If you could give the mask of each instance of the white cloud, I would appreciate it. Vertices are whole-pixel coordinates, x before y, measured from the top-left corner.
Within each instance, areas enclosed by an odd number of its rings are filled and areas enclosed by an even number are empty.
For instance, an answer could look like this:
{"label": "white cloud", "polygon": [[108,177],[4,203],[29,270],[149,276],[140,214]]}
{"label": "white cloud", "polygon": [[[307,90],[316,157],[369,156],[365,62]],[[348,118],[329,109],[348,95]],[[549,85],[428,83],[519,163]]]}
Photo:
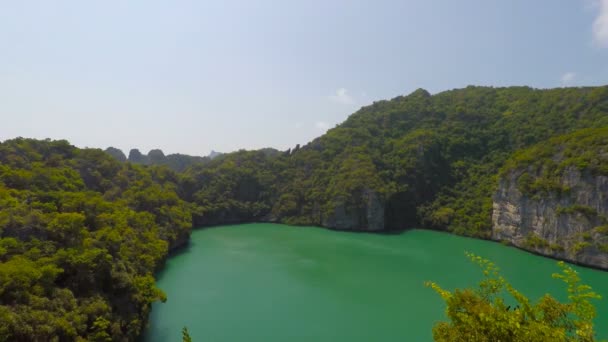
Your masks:
{"label": "white cloud", "polygon": [[594,41],[598,46],[608,48],[608,0],[597,0],[597,6],[599,10],[598,15],[594,21],[593,26],[593,31]]}
{"label": "white cloud", "polygon": [[337,103],[343,104],[346,105],[351,105],[355,103],[355,101],[353,97],[349,95],[347,89],[343,88],[339,88],[334,95],[329,96],[329,99]]}
{"label": "white cloud", "polygon": [[315,127],[321,131],[323,132],[327,131],[330,127],[329,123],[323,121],[319,121],[315,123]]}
{"label": "white cloud", "polygon": [[562,86],[566,86],[571,85],[574,80],[576,79],[577,75],[576,73],[572,72],[565,72],[561,77],[561,84]]}

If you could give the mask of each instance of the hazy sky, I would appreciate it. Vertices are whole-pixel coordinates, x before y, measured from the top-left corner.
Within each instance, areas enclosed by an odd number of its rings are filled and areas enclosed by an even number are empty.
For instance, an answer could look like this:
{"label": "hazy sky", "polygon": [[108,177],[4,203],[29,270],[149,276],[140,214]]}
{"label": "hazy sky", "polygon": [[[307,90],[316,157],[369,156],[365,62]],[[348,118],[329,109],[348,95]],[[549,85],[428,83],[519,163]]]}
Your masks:
{"label": "hazy sky", "polygon": [[286,149],[298,143],[303,144],[337,124],[364,104],[408,93],[420,87],[435,92],[468,85],[526,85],[542,87],[608,84],[608,0],[387,0],[217,1],[149,0],[57,1],[0,0],[0,141],[18,136],[41,138],[66,139],[79,147],[119,147],[126,152],[135,146],[145,153],[152,148],[204,156],[212,149],[223,151],[269,147]]}

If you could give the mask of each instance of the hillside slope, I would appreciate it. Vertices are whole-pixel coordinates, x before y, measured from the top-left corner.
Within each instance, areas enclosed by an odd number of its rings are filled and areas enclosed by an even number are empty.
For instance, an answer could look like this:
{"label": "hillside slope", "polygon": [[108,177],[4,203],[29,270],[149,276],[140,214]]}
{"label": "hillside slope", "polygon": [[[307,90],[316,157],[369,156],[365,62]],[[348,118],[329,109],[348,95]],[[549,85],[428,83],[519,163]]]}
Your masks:
{"label": "hillside slope", "polygon": [[[185,172],[191,183],[189,200],[198,204],[208,216],[227,217],[237,209],[239,213],[238,220],[268,220],[296,224],[313,224],[337,229],[360,230],[387,230],[417,227],[444,229],[460,234],[487,238],[491,237],[492,195],[496,186],[496,175],[507,159],[516,151],[555,136],[584,128],[608,126],[608,87],[568,88],[541,90],[524,87],[501,88],[469,87],[431,95],[423,90],[387,101],[380,101],[359,110],[340,125],[301,148],[297,147],[278,156],[264,156],[256,152],[228,154],[207,165],[193,167]],[[212,203],[207,203],[205,193],[213,197]],[[210,195],[220,191],[222,195]]]}
{"label": "hillside slope", "polygon": [[117,160],[124,157],[112,150],[114,157],[97,149],[77,149],[65,141],[14,139],[0,143],[0,340],[31,341],[90,339],[124,341],[135,340],[145,325],[151,302],[165,297],[154,285],[153,272],[160,267],[169,250],[185,244],[192,226],[255,221],[272,221],[294,224],[318,225],[334,229],[380,231],[415,227],[447,230],[459,234],[503,240],[539,253],[606,268],[606,163],[608,115],[608,87],[551,89],[470,87],[431,95],[423,90],[361,108],[342,124],[306,145],[281,152],[274,150],[244,151],[221,155],[204,163],[194,163],[180,174],[164,166],[141,165]]}
{"label": "hillside slope", "polygon": [[36,140],[19,138],[0,143],[0,341],[72,341],[77,340],[108,341],[133,341],[139,336],[146,322],[151,303],[164,298],[164,294],[155,287],[154,273],[167,255],[169,248],[181,244],[188,238],[192,225],[192,206],[181,199],[178,193],[178,175],[165,168],[145,167],[119,162],[100,150],[75,148],[64,141]]}

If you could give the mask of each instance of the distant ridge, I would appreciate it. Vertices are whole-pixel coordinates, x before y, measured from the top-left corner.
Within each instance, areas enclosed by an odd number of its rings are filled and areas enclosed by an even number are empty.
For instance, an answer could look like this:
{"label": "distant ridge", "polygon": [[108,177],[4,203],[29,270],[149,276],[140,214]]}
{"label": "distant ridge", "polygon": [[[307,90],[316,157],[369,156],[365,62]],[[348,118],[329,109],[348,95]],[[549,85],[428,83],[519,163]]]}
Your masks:
{"label": "distant ridge", "polygon": [[210,155],[206,157],[192,156],[178,153],[174,154],[165,155],[163,151],[159,149],[153,149],[149,151],[147,155],[142,154],[138,149],[130,149],[128,157],[127,157],[122,150],[114,147],[109,147],[104,151],[119,161],[124,162],[128,161],[132,163],[146,165],[165,165],[174,170],[179,172],[183,171],[193,164],[200,164],[208,162],[213,159],[223,154],[212,150]]}
{"label": "distant ridge", "polygon": [[213,159],[222,155],[223,155],[223,153],[212,150],[211,150],[210,154],[207,156],[211,159]]}

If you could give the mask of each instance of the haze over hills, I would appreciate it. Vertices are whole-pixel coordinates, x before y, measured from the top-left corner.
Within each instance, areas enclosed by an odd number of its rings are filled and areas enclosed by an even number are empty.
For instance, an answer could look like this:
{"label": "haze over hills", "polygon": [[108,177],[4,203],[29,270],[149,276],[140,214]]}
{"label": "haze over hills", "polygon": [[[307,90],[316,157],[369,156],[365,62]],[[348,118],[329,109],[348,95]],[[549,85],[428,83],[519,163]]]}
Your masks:
{"label": "haze over hills", "polygon": [[82,2],[75,0],[60,0],[51,2],[5,1],[0,14],[0,31],[7,48],[0,58],[3,122],[0,139],[15,137],[66,139],[78,147],[120,147],[126,155],[133,146],[145,154],[152,148],[161,148],[164,152],[203,156],[212,148],[223,152],[269,147],[285,150],[298,144],[302,145],[346,119],[347,115],[376,99],[387,99],[425,87],[431,94],[472,84],[494,86],[527,85],[538,88],[605,84],[608,79],[608,43],[604,0],[572,0],[555,5],[553,0],[493,2],[463,1],[382,0],[288,1],[279,3],[267,0],[156,2]]}
{"label": "haze over hills", "polygon": [[[212,150],[208,156],[203,157],[186,155],[178,153],[166,155],[159,149],[153,149],[149,151],[147,155],[142,154],[138,149],[131,149],[128,157],[119,149],[113,147],[109,147],[104,151],[119,161],[124,162],[128,161],[132,163],[144,165],[165,165],[175,171],[181,172],[194,165],[207,163],[216,158],[221,157],[226,154]],[[281,152],[273,148],[263,148],[258,150],[269,156],[275,156]]]}
{"label": "haze over hills", "polygon": [[165,155],[162,150],[158,149],[150,150],[147,155],[143,155],[138,149],[131,149],[128,158],[121,150],[113,147],[109,147],[104,151],[119,161],[124,162],[128,161],[133,163],[147,165],[166,165],[176,171],[183,171],[194,164],[199,163],[204,163],[224,154],[212,150],[210,154],[206,157],[192,156],[178,153],[174,154]]}

